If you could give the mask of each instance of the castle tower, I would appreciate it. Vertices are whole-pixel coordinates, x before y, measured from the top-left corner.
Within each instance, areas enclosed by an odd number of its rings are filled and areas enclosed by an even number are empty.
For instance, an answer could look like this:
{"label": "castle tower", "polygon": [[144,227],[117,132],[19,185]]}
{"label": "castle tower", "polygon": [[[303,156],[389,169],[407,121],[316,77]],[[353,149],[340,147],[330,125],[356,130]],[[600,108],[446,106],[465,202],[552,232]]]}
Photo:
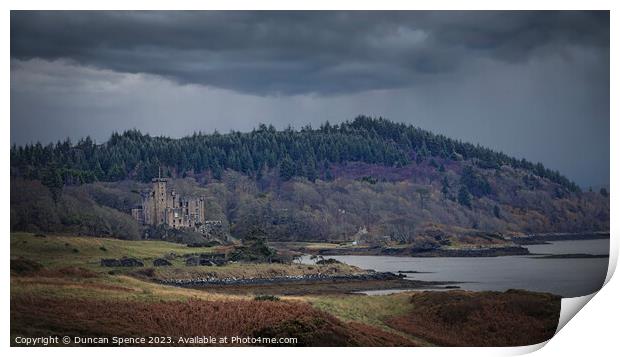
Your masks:
{"label": "castle tower", "polygon": [[165,210],[167,206],[167,179],[161,177],[161,169],[159,169],[159,177],[152,179],[153,187],[153,212],[155,220],[154,224],[157,225],[165,223]]}

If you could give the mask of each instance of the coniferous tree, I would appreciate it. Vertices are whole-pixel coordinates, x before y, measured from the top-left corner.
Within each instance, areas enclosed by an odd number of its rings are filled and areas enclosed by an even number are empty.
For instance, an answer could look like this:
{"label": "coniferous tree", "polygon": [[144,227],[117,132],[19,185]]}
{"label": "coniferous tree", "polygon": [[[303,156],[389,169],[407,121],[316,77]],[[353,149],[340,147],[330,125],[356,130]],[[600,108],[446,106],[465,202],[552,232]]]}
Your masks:
{"label": "coniferous tree", "polygon": [[499,206],[498,205],[494,205],[493,209],[493,213],[495,217],[499,219],[500,217],[501,219],[501,211]]}
{"label": "coniferous tree", "polygon": [[295,168],[296,170],[295,164],[291,159],[290,157],[286,156],[280,165],[280,176],[284,181],[288,181],[289,180],[295,176]]}
{"label": "coniferous tree", "polygon": [[47,169],[42,179],[42,184],[46,186],[49,190],[52,196],[53,202],[58,203],[62,193],[63,185],[64,187],[64,182],[59,169],[53,166]]}
{"label": "coniferous tree", "polygon": [[469,208],[471,208],[472,207],[471,196],[466,186],[461,186],[458,193],[458,203]]}
{"label": "coniferous tree", "polygon": [[444,176],[442,180],[442,186],[441,191],[443,195],[444,199],[451,199],[450,192],[450,185],[448,180],[447,177]]}

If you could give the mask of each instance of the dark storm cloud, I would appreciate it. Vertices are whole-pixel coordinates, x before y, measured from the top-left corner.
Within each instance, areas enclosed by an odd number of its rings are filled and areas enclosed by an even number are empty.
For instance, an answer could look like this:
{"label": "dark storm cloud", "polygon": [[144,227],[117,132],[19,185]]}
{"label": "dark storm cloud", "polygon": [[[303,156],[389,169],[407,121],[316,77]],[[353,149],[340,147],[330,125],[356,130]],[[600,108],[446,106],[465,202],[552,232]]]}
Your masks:
{"label": "dark storm cloud", "polygon": [[556,169],[583,186],[609,184],[609,107],[610,101],[609,12],[415,12],[11,12],[11,142],[19,144],[39,141],[46,143],[70,137],[74,140],[89,135],[99,142],[107,140],[112,132],[135,128],[150,134],[178,137],[197,131],[249,130],[264,122],[280,128],[340,122],[360,114],[382,116],[531,160]]}
{"label": "dark storm cloud", "polygon": [[207,85],[246,93],[287,95],[309,93],[354,93],[368,90],[405,88],[434,79],[436,75],[455,75],[478,60],[491,60],[507,62],[526,62],[539,55],[569,53],[571,48],[584,48],[608,57],[609,39],[609,12],[298,12],[36,12],[12,11],[11,16],[11,57],[22,60],[40,58],[49,60],[68,59],[77,63],[121,72],[155,74],[182,83]]}

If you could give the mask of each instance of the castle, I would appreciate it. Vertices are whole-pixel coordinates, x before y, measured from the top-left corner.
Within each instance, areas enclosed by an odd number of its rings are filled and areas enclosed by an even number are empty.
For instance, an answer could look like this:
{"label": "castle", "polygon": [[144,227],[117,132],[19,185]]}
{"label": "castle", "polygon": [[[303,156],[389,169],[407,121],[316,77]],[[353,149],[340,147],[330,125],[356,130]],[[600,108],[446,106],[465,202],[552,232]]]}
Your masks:
{"label": "castle", "polygon": [[142,194],[142,207],[132,209],[131,214],[140,224],[156,226],[164,224],[174,228],[188,228],[198,230],[205,222],[205,206],[204,198],[188,197],[181,197],[173,190],[168,190],[167,185],[168,179],[162,178],[160,173],[160,177],[152,179],[152,190]]}

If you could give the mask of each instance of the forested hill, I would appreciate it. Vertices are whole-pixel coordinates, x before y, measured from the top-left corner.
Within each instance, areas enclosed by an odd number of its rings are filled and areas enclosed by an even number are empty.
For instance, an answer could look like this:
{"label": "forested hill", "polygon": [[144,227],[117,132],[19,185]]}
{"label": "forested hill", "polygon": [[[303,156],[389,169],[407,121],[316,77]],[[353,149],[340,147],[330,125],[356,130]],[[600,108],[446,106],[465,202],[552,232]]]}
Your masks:
{"label": "forested hill", "polygon": [[517,159],[496,151],[445,137],[408,125],[395,123],[385,119],[361,116],[338,125],[323,124],[317,129],[305,127],[298,131],[290,129],[278,131],[272,126],[261,125],[249,133],[233,132],[226,134],[197,134],[179,139],[147,136],[133,129],[122,134],[114,133],[106,143],[97,144],[88,137],[73,145],[69,140],[47,145],[38,144],[11,147],[11,176],[42,181],[52,185],[90,183],[96,181],[114,181],[133,179],[146,182],[157,175],[161,166],[167,176],[178,177],[206,173],[218,181],[227,168],[258,179],[266,172],[276,169],[284,182],[296,176],[305,177],[312,181],[318,179],[329,180],[334,177],[330,165],[351,162],[359,162],[397,168],[424,162],[443,170],[444,162],[467,161],[482,169],[498,169],[504,165],[523,170],[557,184],[570,192],[579,192],[579,187],[558,172],[522,159]]}
{"label": "forested hill", "polygon": [[[263,125],[249,133],[197,134],[179,139],[148,136],[134,130],[112,136],[106,143],[96,144],[87,137],[74,145],[68,141],[46,146],[38,144],[11,148],[11,229],[20,231],[57,232],[139,239],[147,232],[130,215],[131,208],[141,204],[140,193],[149,189],[151,178],[156,177],[160,167],[172,186],[181,194],[205,197],[206,219],[221,220],[230,236],[241,238],[258,226],[266,231],[270,240],[319,241],[364,240],[373,244],[412,244],[422,249],[444,245],[505,243],[494,234],[512,235],[525,233],[603,231],[609,230],[609,196],[607,191],[583,192],[567,178],[538,164],[516,159],[495,151],[444,137],[413,127],[378,118],[360,117],[336,126],[326,123],[317,129],[282,130]],[[162,230],[162,239],[172,239]]]}

